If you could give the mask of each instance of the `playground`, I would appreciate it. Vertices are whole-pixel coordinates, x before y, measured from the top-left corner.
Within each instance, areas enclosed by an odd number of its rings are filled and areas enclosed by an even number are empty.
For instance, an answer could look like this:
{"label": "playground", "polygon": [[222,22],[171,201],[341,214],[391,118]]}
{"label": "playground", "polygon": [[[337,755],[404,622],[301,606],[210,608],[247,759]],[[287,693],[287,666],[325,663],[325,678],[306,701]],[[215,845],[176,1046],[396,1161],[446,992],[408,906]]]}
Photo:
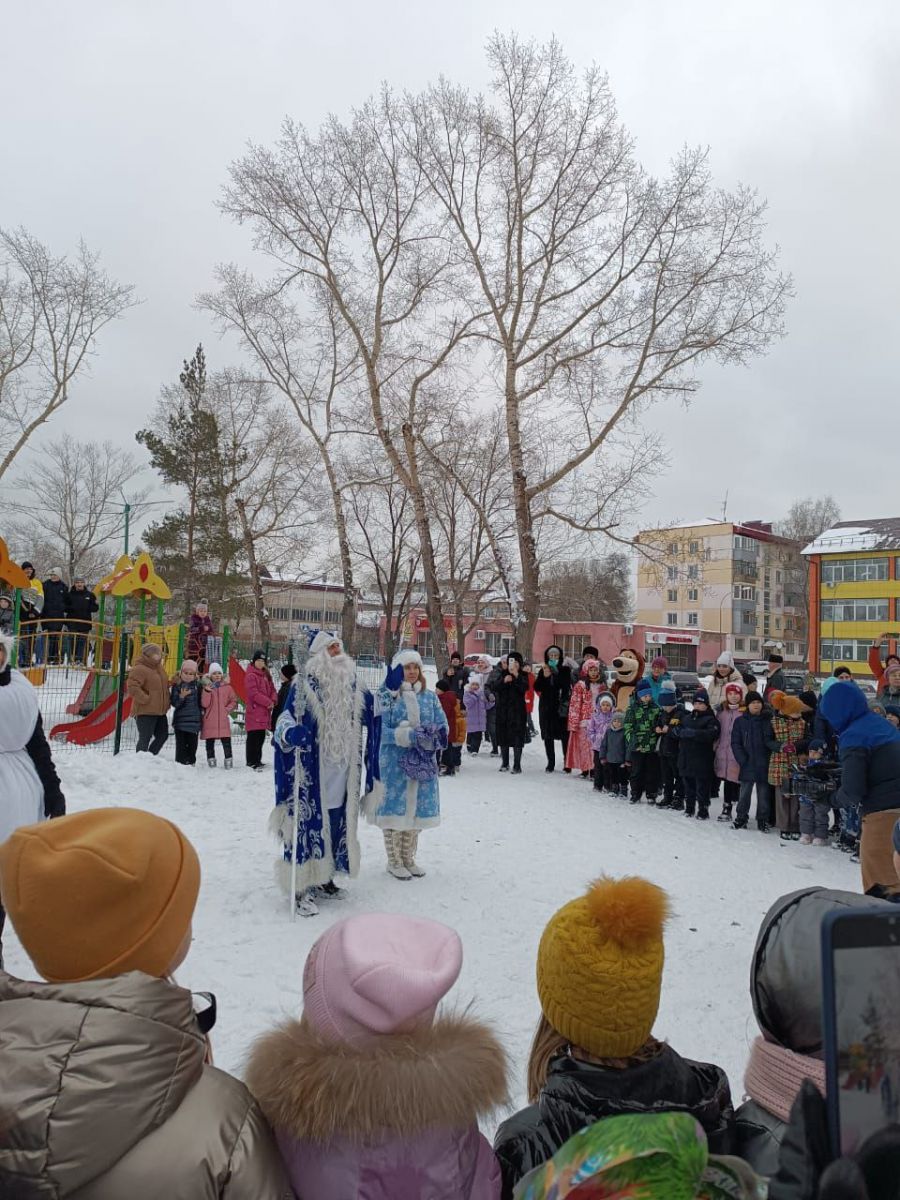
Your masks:
{"label": "playground", "polygon": [[[127,673],[147,642],[160,646],[167,675],[174,680],[186,655],[188,632],[185,622],[166,622],[166,606],[172,591],[156,571],[149,554],[121,555],[112,570],[93,588],[99,605],[95,619],[67,632],[46,633],[38,621],[21,620],[23,598],[31,583],[19,565],[11,560],[5,542],[0,537],[0,582],[13,592],[13,633],[17,640],[18,666],[38,691],[45,729],[52,743],[92,747],[115,754],[136,746],[137,732],[131,717],[131,700],[126,691]],[[252,648],[239,643],[226,624],[219,634],[208,637],[205,661],[226,663],[227,673],[241,704],[232,716],[233,736],[243,737],[244,675]],[[270,648],[275,659],[290,660],[290,646]]]}

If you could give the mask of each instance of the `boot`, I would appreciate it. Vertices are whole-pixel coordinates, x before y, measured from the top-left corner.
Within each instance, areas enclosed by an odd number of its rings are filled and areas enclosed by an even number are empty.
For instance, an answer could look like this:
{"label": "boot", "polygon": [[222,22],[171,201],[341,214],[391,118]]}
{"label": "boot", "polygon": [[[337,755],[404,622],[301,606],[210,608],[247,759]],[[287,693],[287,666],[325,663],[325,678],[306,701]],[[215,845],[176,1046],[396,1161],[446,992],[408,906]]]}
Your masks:
{"label": "boot", "polygon": [[732,804],[729,802],[723,802],[722,810],[717,819],[719,822],[730,822],[732,819]]}
{"label": "boot", "polygon": [[319,914],[319,910],[314,898],[314,892],[311,890],[295,897],[296,906],[296,910],[299,915],[305,917],[313,917]]}
{"label": "boot", "polygon": [[684,811],[684,799],[676,797],[673,801],[671,806],[673,811]]}
{"label": "boot", "polygon": [[402,864],[411,878],[422,878],[426,873],[415,861],[419,836],[419,831],[405,831],[400,834],[401,843],[401,854]]}
{"label": "boot", "polygon": [[229,770],[233,769],[233,758],[226,758],[224,762],[224,769]]}
{"label": "boot", "polygon": [[395,879],[407,881],[413,877],[410,872],[403,863],[402,850],[402,844],[403,832],[385,829],[383,832],[388,864],[387,870]]}
{"label": "boot", "polygon": [[215,768],[217,764],[216,763],[216,759],[213,757],[209,757],[207,760],[208,768]]}
{"label": "boot", "polygon": [[733,823],[733,828],[736,830],[746,830],[748,827],[748,818],[736,818]]}
{"label": "boot", "polygon": [[709,820],[709,803],[698,803],[697,820]]}

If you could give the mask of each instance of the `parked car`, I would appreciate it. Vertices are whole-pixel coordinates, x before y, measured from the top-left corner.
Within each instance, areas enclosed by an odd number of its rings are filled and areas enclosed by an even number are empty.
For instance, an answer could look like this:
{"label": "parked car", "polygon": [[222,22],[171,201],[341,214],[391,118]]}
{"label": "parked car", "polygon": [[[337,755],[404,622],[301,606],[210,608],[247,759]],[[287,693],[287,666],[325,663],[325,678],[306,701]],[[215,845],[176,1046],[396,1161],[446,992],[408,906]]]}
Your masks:
{"label": "parked car", "polygon": [[698,676],[710,676],[714,673],[715,663],[711,660],[706,660],[701,662],[698,668]]}
{"label": "parked car", "polygon": [[675,671],[671,673],[676,690],[676,695],[679,702],[692,701],[696,692],[701,686],[698,673],[690,671]]}
{"label": "parked car", "polygon": [[807,681],[809,678],[809,673],[804,670],[783,670],[784,682],[784,690],[787,695],[797,695],[801,692],[807,690]]}
{"label": "parked car", "polygon": [[755,675],[759,676],[767,673],[769,665],[766,660],[752,660],[747,663],[747,669]]}

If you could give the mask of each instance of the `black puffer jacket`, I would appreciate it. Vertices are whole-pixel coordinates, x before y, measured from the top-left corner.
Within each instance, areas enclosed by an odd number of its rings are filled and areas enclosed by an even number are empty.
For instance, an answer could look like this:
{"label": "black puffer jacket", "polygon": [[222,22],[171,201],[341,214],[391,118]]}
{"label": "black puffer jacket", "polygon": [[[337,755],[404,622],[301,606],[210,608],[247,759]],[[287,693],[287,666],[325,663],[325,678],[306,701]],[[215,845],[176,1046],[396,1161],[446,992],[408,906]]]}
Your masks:
{"label": "black puffer jacket", "polygon": [[716,715],[707,709],[704,713],[693,710],[685,715],[678,729],[679,754],[678,763],[680,775],[692,778],[712,777],[714,773],[714,746],[719,737],[720,727]]}
{"label": "black puffer jacket", "polygon": [[98,609],[98,602],[93,592],[86,588],[79,589],[73,588],[67,593],[66,604],[66,614],[69,621],[86,623],[91,621],[93,615]]}
{"label": "black puffer jacket", "polygon": [[564,664],[562,651],[559,646],[554,645],[547,648],[544,654],[544,663],[549,666],[549,656],[551,649],[559,652],[559,663],[556,671],[546,675],[541,671],[537,673],[534,687],[538,697],[538,714],[541,737],[545,740],[561,740],[567,732],[567,714],[566,707],[570,699],[573,686],[573,680],[570,668]]}
{"label": "black puffer jacket", "polygon": [[773,731],[770,711],[764,708],[758,716],[745,712],[736,720],[732,729],[731,740],[732,750],[740,768],[739,777],[741,783],[768,784],[769,761],[772,753],[780,749],[780,744]]}
{"label": "black puffer jacket", "polygon": [[621,1070],[612,1070],[561,1055],[551,1061],[547,1081],[536,1104],[524,1109],[502,1124],[496,1135],[494,1149],[501,1166],[504,1200],[511,1200],[515,1185],[529,1172],[552,1157],[574,1133],[606,1117],[629,1114],[683,1112],[691,1114],[705,1129],[712,1154],[732,1153],[734,1146],[734,1111],[727,1077],[718,1066],[686,1060],[665,1044],[651,1061]]}
{"label": "black puffer jacket", "polygon": [[63,581],[49,579],[43,582],[44,603],[42,613],[43,619],[65,619],[66,609],[68,594],[68,589]]}
{"label": "black puffer jacket", "polygon": [[528,676],[521,668],[519,674],[511,677],[511,682],[505,682],[506,678],[512,672],[504,672],[493,690],[496,697],[496,732],[498,744],[502,746],[523,746],[526,740],[527,728],[527,712],[525,698],[528,687]]}
{"label": "black puffer jacket", "polygon": [[660,736],[659,743],[659,754],[661,758],[670,759],[677,759],[679,755],[678,733],[688,711],[681,704],[668,708],[659,708],[658,727],[668,727],[668,732]]}
{"label": "black puffer jacket", "polygon": [[[751,964],[751,994],[755,1015],[764,1040],[810,1059],[821,1059],[823,1051],[821,1004],[821,931],[823,919],[829,912],[879,908],[894,910],[894,905],[859,894],[814,887],[779,897],[762,921]],[[751,1097],[737,1111],[737,1152],[759,1174],[770,1177],[777,1169],[780,1146],[786,1130],[786,1123]],[[789,1108],[794,1096],[785,1094],[780,1099]]]}

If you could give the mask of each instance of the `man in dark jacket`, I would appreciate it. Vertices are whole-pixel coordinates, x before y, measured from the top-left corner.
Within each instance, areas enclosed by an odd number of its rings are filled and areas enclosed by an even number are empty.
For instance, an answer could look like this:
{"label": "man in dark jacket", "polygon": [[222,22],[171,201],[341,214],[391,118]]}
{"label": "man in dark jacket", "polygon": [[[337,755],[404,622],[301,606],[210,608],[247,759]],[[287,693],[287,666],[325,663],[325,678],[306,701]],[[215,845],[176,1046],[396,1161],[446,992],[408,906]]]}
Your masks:
{"label": "man in dark jacket", "polygon": [[900,885],[893,865],[892,834],[895,823],[900,817],[900,731],[884,718],[870,711],[864,693],[853,683],[837,682],[824,695],[821,706],[823,714],[838,734],[842,779],[836,799],[841,808],[859,807],[862,823],[860,856],[863,890],[868,894],[889,897],[900,895]]}
{"label": "man in dark jacket", "polygon": [[768,655],[768,669],[764,691],[764,699],[768,700],[770,692],[774,690],[785,691],[785,682],[783,668],[783,656],[779,653],[773,652]]}
{"label": "man in dark jacket", "polygon": [[757,825],[760,832],[767,832],[771,822],[774,798],[772,788],[768,781],[770,755],[780,749],[780,744],[773,732],[770,711],[765,707],[761,694],[751,691],[746,698],[747,710],[733,725],[731,738],[732,750],[739,765],[739,796],[733,829],[747,829],[754,785],[757,793]]}
{"label": "man in dark jacket", "polygon": [[43,582],[44,602],[42,612],[42,628],[47,636],[47,661],[51,664],[61,662],[63,655],[62,637],[65,623],[68,589],[62,579],[59,568],[52,568],[48,579]]}
{"label": "man in dark jacket", "polygon": [[567,726],[568,710],[573,684],[570,668],[564,664],[562,649],[556,644],[547,647],[544,653],[544,665],[536,676],[534,687],[538,697],[538,709],[539,725],[547,761],[546,772],[555,771],[555,741],[561,741],[564,759],[568,741],[568,731]]}
{"label": "man in dark jacket", "polygon": [[72,661],[87,665],[88,642],[93,616],[98,609],[98,603],[93,591],[87,588],[83,577],[75,577],[73,584],[66,597],[66,627],[69,633],[74,635],[72,643]]}
{"label": "man in dark jacket", "polygon": [[717,717],[710,709],[708,693],[700,688],[695,694],[691,711],[686,713],[678,729],[679,756],[678,765],[684,788],[685,816],[708,821],[712,781],[714,777],[714,747],[719,735],[720,729]]}

